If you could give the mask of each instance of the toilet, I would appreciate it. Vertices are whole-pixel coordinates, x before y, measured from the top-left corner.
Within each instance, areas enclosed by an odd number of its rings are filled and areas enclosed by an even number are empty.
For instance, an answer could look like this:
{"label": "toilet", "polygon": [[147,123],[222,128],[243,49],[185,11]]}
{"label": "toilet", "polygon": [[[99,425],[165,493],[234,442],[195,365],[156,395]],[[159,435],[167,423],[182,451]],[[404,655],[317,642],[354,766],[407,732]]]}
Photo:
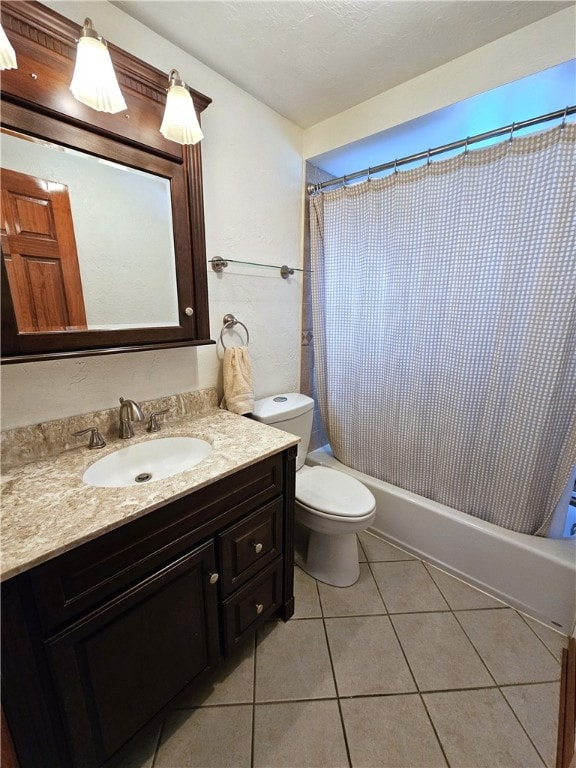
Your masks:
{"label": "toilet", "polygon": [[305,465],[312,426],[314,402],[310,397],[296,393],[287,393],[255,400],[252,418],[298,436],[301,440],[298,446],[296,465],[296,489],[295,520],[304,535],[305,543],[303,552],[296,551],[295,560],[302,569],[315,578],[327,584],[340,587],[352,586],[360,576],[356,535],[370,526],[375,518],[376,504],[374,496],[360,481],[340,471],[320,466],[311,467]]}

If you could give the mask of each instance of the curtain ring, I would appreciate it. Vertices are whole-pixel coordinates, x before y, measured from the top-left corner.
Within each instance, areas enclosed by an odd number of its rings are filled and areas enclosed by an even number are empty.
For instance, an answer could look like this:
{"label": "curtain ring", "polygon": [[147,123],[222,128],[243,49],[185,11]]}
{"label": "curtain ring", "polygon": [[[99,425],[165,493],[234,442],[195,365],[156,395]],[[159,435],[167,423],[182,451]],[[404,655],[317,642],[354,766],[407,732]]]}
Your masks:
{"label": "curtain ring", "polygon": [[568,109],[568,106],[566,106],[563,116],[561,125],[561,129],[565,129],[564,128],[566,124],[566,121]]}
{"label": "curtain ring", "polygon": [[431,161],[430,155],[431,151],[430,147],[427,152],[427,166],[429,166]]}
{"label": "curtain ring", "polygon": [[510,134],[509,139],[509,143],[511,143],[513,138],[513,135],[515,127],[515,122],[513,122],[511,126]]}
{"label": "curtain ring", "polygon": [[469,150],[469,136],[467,136],[465,141],[464,154],[467,155]]}
{"label": "curtain ring", "polygon": [[394,167],[393,172],[396,176],[398,173],[397,165],[398,161],[396,158],[394,161]]}
{"label": "curtain ring", "polygon": [[371,169],[372,168],[368,167],[368,171],[367,180],[369,183],[371,180]]}

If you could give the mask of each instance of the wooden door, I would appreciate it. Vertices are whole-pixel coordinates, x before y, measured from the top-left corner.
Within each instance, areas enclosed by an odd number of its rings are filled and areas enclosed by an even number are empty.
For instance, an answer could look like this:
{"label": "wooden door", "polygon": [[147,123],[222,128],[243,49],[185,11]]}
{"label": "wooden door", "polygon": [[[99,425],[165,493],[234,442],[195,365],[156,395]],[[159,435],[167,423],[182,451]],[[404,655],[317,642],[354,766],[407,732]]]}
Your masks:
{"label": "wooden door", "polygon": [[2,194],[1,241],[19,332],[24,333],[69,330],[83,330],[87,328],[81,280],[68,190],[65,185],[14,171],[1,169]]}

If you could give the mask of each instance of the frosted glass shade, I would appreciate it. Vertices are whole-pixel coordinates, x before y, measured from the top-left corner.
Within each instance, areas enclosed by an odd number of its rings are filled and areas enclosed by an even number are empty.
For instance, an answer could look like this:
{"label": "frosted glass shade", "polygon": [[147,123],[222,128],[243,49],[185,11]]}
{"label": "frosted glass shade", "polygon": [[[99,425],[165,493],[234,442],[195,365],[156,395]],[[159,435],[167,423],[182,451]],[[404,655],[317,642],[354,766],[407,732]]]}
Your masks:
{"label": "frosted glass shade", "polygon": [[11,69],[17,69],[17,63],[15,51],[8,38],[2,26],[0,24],[0,70]]}
{"label": "frosted glass shade", "polygon": [[187,88],[179,85],[172,85],[167,92],[167,98],[164,116],[160,129],[161,134],[166,138],[180,144],[195,144],[204,138],[201,130],[195,110],[192,98]]}
{"label": "frosted glass shade", "polygon": [[116,113],[127,108],[116,78],[108,49],[104,43],[93,37],[86,36],[79,39],[77,50],[76,63],[70,89],[77,100],[98,111]]}

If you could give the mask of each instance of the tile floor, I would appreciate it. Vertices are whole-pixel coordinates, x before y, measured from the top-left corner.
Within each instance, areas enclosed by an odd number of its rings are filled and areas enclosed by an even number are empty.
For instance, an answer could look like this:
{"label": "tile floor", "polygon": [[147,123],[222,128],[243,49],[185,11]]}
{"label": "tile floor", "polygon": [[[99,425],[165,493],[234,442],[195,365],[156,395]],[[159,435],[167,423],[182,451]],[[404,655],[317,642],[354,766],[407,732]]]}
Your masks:
{"label": "tile floor", "polygon": [[366,532],[360,538],[361,577],[354,587],[340,589],[323,585],[296,568],[296,614],[290,622],[272,621],[228,663],[219,677],[174,710],[161,725],[138,737],[113,763],[113,768],[417,768],[529,768],[554,765],[561,651],[565,637]]}

